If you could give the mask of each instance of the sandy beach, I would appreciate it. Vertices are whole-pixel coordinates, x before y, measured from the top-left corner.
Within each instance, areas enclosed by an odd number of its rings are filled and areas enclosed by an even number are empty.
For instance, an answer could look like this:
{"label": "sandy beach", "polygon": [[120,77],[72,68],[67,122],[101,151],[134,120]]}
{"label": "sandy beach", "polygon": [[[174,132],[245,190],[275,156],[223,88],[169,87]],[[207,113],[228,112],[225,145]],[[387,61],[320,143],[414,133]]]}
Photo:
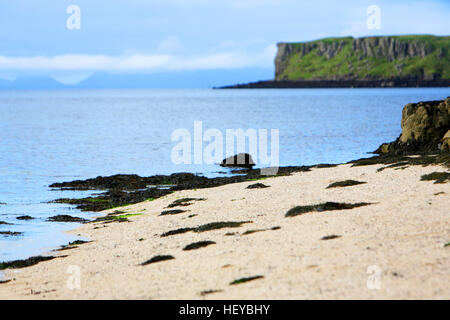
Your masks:
{"label": "sandy beach", "polygon": [[[354,166],[345,164],[329,168],[314,168],[308,172],[300,172],[285,176],[225,185],[213,188],[179,191],[158,199],[120,208],[128,214],[130,222],[96,223],[86,224],[71,232],[92,241],[72,249],[49,253],[61,257],[26,268],[5,270],[5,277],[11,281],[0,284],[0,299],[450,299],[450,246],[446,246],[450,241],[450,184],[421,181],[420,176],[437,171],[444,172],[448,169],[439,165],[397,167],[376,171],[384,165]],[[346,210],[314,211],[287,218],[286,212],[296,206],[316,205],[326,202],[336,202],[352,204],[365,202],[371,204]],[[223,228],[206,231],[200,227],[215,222],[246,222]],[[346,187],[326,188],[330,183],[351,179],[366,183]],[[167,208],[172,202],[185,198],[196,198],[205,200],[190,200],[190,205]],[[174,259],[140,265],[155,256],[172,256]],[[208,241],[205,246],[192,250],[182,250],[190,243]],[[161,237],[164,233],[182,228],[193,228],[187,232]],[[160,215],[164,210],[187,210],[177,214]],[[263,183],[267,188],[246,189],[256,183]],[[257,277],[247,282],[238,279]],[[116,210],[101,212],[107,214]]]}

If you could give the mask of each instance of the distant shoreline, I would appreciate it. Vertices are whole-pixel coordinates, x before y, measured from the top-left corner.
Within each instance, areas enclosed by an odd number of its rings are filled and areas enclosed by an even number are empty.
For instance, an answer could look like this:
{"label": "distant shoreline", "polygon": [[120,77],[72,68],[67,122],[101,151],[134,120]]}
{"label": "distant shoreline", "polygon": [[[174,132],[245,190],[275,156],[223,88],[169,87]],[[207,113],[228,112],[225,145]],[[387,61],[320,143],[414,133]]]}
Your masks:
{"label": "distant shoreline", "polygon": [[214,87],[213,89],[255,89],[262,88],[266,89],[297,88],[402,88],[425,87],[450,87],[450,79],[430,80],[426,81],[414,79],[389,79],[385,80],[298,80],[294,81],[290,80],[266,80],[255,82],[218,87]]}

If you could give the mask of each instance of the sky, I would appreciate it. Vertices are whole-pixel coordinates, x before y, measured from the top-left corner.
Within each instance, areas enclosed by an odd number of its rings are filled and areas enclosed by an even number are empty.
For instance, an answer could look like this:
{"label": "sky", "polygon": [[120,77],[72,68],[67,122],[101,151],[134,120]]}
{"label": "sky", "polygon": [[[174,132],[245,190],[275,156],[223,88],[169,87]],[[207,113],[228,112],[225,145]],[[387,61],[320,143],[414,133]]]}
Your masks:
{"label": "sky", "polygon": [[[356,0],[342,1],[319,0],[311,1],[279,0],[73,0],[0,0],[0,79],[12,80],[20,78],[46,76],[67,84],[77,83],[97,73],[113,75],[132,74],[174,74],[181,72],[198,74],[204,71],[231,72],[239,79],[239,69],[248,79],[249,73],[273,75],[277,42],[308,41],[326,37],[417,34],[449,35],[450,25],[450,0],[406,1]],[[373,13],[367,11],[373,5],[380,9],[379,26],[369,28],[367,24]]]}

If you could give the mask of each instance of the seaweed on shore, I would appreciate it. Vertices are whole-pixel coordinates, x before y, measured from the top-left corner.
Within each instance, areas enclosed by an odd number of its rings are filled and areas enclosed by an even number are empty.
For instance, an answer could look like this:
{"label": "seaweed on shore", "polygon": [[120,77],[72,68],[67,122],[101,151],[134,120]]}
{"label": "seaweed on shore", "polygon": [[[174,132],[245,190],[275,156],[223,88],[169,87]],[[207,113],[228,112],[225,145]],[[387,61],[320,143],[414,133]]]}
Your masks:
{"label": "seaweed on shore", "polygon": [[10,269],[15,269],[28,267],[36,264],[40,262],[45,261],[51,260],[56,258],[58,257],[52,256],[35,256],[27,259],[21,260],[17,260],[6,262],[0,262],[0,270]]}
{"label": "seaweed on shore", "polygon": [[222,290],[205,290],[201,292],[200,293],[201,296],[205,296],[211,294],[222,292],[224,291]]}
{"label": "seaweed on shore", "polygon": [[155,263],[164,261],[176,259],[173,256],[169,255],[157,255],[146,261],[140,264],[143,266]]}
{"label": "seaweed on shore", "polygon": [[75,217],[67,215],[57,215],[48,218],[47,221],[54,222],[72,222],[83,223],[88,221],[89,220],[78,217]]}
{"label": "seaweed on shore", "polygon": [[161,212],[160,216],[170,215],[174,215],[179,214],[184,212],[188,212],[186,210],[176,209],[172,210],[166,210]]}
{"label": "seaweed on shore", "polygon": [[342,187],[354,186],[355,185],[364,184],[367,182],[352,180],[343,180],[345,181],[340,181],[332,183],[331,184],[327,186],[327,189],[331,188]]}
{"label": "seaweed on shore", "polygon": [[215,222],[206,224],[193,228],[181,228],[169,231],[162,234],[161,233],[161,237],[165,237],[173,235],[181,234],[189,232],[194,232],[198,233],[225,228],[236,228],[242,226],[242,224],[251,223],[253,222],[251,221],[242,221],[238,222]]}
{"label": "seaweed on shore", "polygon": [[180,229],[171,230],[162,234],[161,233],[161,237],[165,237],[174,235],[186,233],[194,230],[194,228],[178,228]]}
{"label": "seaweed on shore", "polygon": [[285,215],[285,217],[292,217],[311,212],[320,212],[327,211],[342,210],[346,210],[369,205],[372,203],[367,203],[363,202],[350,204],[348,203],[327,202],[315,205],[297,206],[289,210]]}
{"label": "seaweed on shore", "polygon": [[248,223],[252,223],[252,221],[240,221],[238,222],[215,222],[202,225],[194,229],[193,231],[198,233],[203,232],[215,230],[225,228],[235,228],[240,227],[244,224]]}
{"label": "seaweed on shore", "polygon": [[390,154],[374,156],[370,158],[363,158],[347,162],[353,166],[361,166],[381,164],[386,165],[390,165],[397,164],[402,166],[409,165],[420,165],[424,166],[433,165],[442,165],[450,168],[450,152],[444,152],[440,153],[433,154],[427,153],[421,153],[409,155],[400,155]]}
{"label": "seaweed on shore", "polygon": [[214,244],[216,244],[216,242],[212,241],[198,241],[200,242],[195,242],[188,245],[183,248],[184,252],[185,251],[193,250],[201,248]]}
{"label": "seaweed on shore", "polygon": [[193,201],[204,201],[207,199],[203,198],[184,198],[180,199],[177,199],[167,206],[167,208],[173,208],[179,206],[187,206],[191,205]]}
{"label": "seaweed on shore", "polygon": [[450,172],[431,172],[433,173],[422,175],[421,177],[421,181],[430,181],[435,180],[434,184],[439,184],[443,183],[450,182]]}
{"label": "seaweed on shore", "polygon": [[[136,175],[117,175],[84,180],[78,180],[70,182],[54,183],[50,187],[65,190],[107,190],[94,197],[90,197],[78,199],[71,199],[65,198],[52,201],[54,203],[63,203],[75,205],[77,209],[84,211],[100,211],[137,203],[147,200],[153,200],[169,194],[175,191],[184,190],[189,190],[214,187],[229,184],[270,177],[266,175],[262,175],[260,169],[249,169],[242,175],[227,177],[221,177],[209,178],[189,173],[177,173],[170,175],[157,175],[149,177],[140,177]],[[295,172],[301,172],[310,171],[310,167],[306,166],[290,166],[288,167],[280,167],[276,173],[270,176],[277,176],[288,175]],[[191,204],[188,202],[179,201],[178,204],[169,205],[169,209],[176,206],[185,206]],[[154,187],[162,185],[167,186],[167,188]]]}
{"label": "seaweed on shore", "polygon": [[386,169],[391,168],[396,168],[405,167],[410,163],[407,161],[401,161],[399,162],[398,162],[382,167],[378,169],[377,168],[377,172],[380,172]]}
{"label": "seaweed on shore", "polygon": [[5,284],[10,282],[12,280],[8,279],[10,280],[0,280],[0,284]]}
{"label": "seaweed on shore", "polygon": [[334,235],[330,235],[322,237],[321,240],[329,240],[336,239],[341,237],[340,235],[336,235],[332,234]]}
{"label": "seaweed on shore", "polygon": [[6,231],[5,231],[0,231],[0,235],[9,236],[18,236],[23,234],[23,232]]}
{"label": "seaweed on shore", "polygon": [[59,249],[56,249],[56,251],[63,251],[72,249],[77,248],[78,248],[79,245],[91,242],[92,241],[76,240],[72,242],[70,242],[66,245],[62,245]]}
{"label": "seaweed on shore", "polygon": [[255,184],[254,184],[247,186],[247,189],[255,189],[268,188],[270,187],[261,183],[257,183]]}
{"label": "seaweed on shore", "polygon": [[265,277],[261,275],[257,275],[257,276],[246,277],[237,279],[231,282],[230,285],[235,285],[240,284],[251,281],[264,278]]}

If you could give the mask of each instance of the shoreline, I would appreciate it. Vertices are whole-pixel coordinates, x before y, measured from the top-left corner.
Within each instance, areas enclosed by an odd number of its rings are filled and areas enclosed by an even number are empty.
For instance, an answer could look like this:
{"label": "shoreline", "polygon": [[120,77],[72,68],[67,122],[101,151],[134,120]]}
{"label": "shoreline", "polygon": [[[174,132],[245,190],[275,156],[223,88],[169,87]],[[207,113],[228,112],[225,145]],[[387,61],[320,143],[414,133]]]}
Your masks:
{"label": "shoreline", "polygon": [[[450,297],[446,291],[450,283],[445,274],[449,264],[447,244],[450,240],[448,226],[449,184],[420,180],[424,174],[449,170],[437,163],[425,167],[393,161],[393,163],[360,165],[343,164],[330,167],[314,167],[309,171],[293,172],[289,175],[265,178],[260,181],[242,181],[209,188],[176,191],[154,200],[142,202],[117,209],[102,211],[103,216],[114,217],[107,221],[85,224],[70,233],[89,238],[92,242],[73,245],[55,254],[61,258],[45,261],[27,268],[5,270],[11,281],[0,284],[0,297],[4,299],[81,299],[90,298],[183,299],[229,299],[374,298],[429,298],[446,299]],[[286,212],[297,206],[315,205],[331,202],[353,204],[363,202],[371,204],[344,210],[316,211],[285,218]],[[378,264],[383,271],[383,281],[389,290],[368,290],[365,283],[368,276],[367,267]],[[67,289],[67,268],[77,265],[81,272],[81,288],[74,290]],[[364,182],[360,184],[327,189],[328,184],[349,179]],[[170,256],[175,259],[140,265],[157,256]],[[184,198],[207,199],[190,201],[167,209],[175,200]],[[232,281],[259,276],[250,282],[231,286]],[[195,250],[183,250],[186,246],[197,242]],[[267,186],[251,189],[245,187],[260,184]],[[339,288],[338,283],[346,283],[347,289]],[[170,231],[179,233],[162,236]]]}
{"label": "shoreline", "polygon": [[305,88],[413,88],[450,87],[450,79],[424,80],[395,78],[393,79],[367,80],[295,80],[265,80],[254,82],[224,86],[220,87],[215,87],[212,89],[282,89]]}

